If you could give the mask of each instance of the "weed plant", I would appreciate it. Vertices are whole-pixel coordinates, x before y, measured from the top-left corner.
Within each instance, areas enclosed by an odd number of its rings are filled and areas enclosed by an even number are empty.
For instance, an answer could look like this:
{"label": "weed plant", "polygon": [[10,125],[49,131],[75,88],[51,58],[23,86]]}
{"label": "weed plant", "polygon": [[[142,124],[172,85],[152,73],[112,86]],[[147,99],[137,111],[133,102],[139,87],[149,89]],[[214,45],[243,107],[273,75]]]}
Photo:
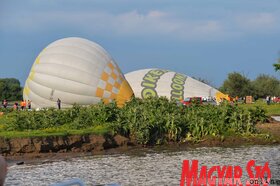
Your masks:
{"label": "weed plant", "polygon": [[55,130],[56,128],[68,130],[84,130],[96,127],[103,127],[109,128],[112,134],[120,134],[130,138],[140,144],[160,144],[173,141],[176,142],[190,140],[199,140],[207,136],[222,136],[228,133],[233,133],[237,135],[248,134],[252,134],[256,132],[255,126],[258,121],[264,122],[267,118],[264,110],[259,107],[247,109],[242,108],[235,105],[224,103],[218,106],[212,105],[199,105],[193,104],[190,106],[184,106],[174,101],[170,101],[165,98],[162,97],[158,98],[142,99],[134,98],[128,102],[120,109],[115,102],[106,105],[102,103],[85,107],[74,105],[71,109],[59,110],[53,108],[36,111],[13,111],[1,117],[0,122],[3,126],[1,130],[10,131],[51,130]]}

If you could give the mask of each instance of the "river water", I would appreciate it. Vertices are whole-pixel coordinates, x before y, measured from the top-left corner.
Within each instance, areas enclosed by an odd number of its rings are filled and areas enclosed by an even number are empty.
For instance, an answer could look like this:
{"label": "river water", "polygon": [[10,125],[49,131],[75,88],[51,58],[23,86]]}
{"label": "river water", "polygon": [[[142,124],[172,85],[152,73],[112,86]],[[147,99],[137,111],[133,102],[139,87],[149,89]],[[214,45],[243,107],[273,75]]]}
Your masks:
{"label": "river water", "polygon": [[211,166],[218,165],[240,165],[243,169],[244,180],[247,175],[246,166],[249,160],[254,159],[257,165],[264,165],[268,160],[273,179],[280,179],[280,145],[275,146],[254,146],[234,148],[228,148],[214,147],[208,148],[196,148],[178,151],[162,150],[163,151],[151,150],[151,149],[136,153],[130,153],[115,155],[104,155],[88,156],[64,160],[60,160],[49,162],[39,162],[21,165],[10,165],[6,185],[32,185],[37,186],[46,185],[73,178],[79,178],[83,180],[87,186],[96,183],[102,184],[109,183],[117,183],[124,186],[159,185],[173,186],[179,185],[181,176],[182,166],[183,160],[199,160],[199,167],[203,165]]}

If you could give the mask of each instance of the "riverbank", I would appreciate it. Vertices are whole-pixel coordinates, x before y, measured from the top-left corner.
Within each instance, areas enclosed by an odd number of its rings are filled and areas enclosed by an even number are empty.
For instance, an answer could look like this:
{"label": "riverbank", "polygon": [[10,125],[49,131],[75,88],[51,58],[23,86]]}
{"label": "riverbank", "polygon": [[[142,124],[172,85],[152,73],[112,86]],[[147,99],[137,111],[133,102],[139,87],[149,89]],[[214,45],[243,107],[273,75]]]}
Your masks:
{"label": "riverbank", "polygon": [[[218,106],[210,105],[194,105],[187,107],[178,104],[165,98],[157,98],[141,100],[134,98],[122,108],[117,107],[116,103],[111,103],[106,105],[102,103],[85,107],[75,105],[71,108],[64,110],[58,110],[51,108],[38,111],[14,111],[6,113],[0,117],[0,153],[10,157],[24,156],[35,157],[45,156],[45,154],[85,154],[93,154],[122,153],[128,150],[134,149],[171,147],[171,148],[180,149],[204,146],[208,147],[215,146],[258,145],[271,144],[279,143],[279,139],[280,133],[276,132],[275,127],[267,128],[274,122],[267,116],[265,110],[259,107],[246,108],[242,108],[235,104],[234,105],[225,103]],[[267,120],[271,120],[271,123],[258,126],[257,123],[261,123],[270,122]],[[278,127],[279,123],[274,126]]]}
{"label": "riverbank", "polygon": [[133,151],[144,151],[148,149],[158,150],[160,151],[168,149],[169,150],[183,150],[191,148],[204,147],[234,147],[256,145],[273,145],[280,144],[280,123],[271,119],[270,123],[259,124],[255,127],[259,130],[259,134],[249,135],[241,135],[235,136],[230,134],[226,136],[206,137],[198,141],[189,140],[181,143],[171,143],[163,145],[146,146],[140,145],[125,137],[118,135],[113,136],[109,135],[101,135],[91,134],[81,135],[59,136],[38,137],[18,138],[0,138],[0,152],[10,161],[31,161],[33,162],[37,160],[48,159],[48,161],[60,159],[64,159],[83,156],[109,154],[115,154],[130,153]]}

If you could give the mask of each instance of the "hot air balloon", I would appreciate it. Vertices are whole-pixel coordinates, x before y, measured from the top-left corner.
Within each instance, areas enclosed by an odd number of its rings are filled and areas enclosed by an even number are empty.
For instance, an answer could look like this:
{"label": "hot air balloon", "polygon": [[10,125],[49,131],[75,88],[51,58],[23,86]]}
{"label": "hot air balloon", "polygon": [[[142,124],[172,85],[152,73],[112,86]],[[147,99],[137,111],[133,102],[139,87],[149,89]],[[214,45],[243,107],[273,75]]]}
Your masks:
{"label": "hot air balloon", "polygon": [[95,43],[85,39],[72,37],[74,38],[66,38],[58,40],[48,45],[37,57],[31,69],[31,71],[26,81],[23,94],[23,98],[26,100],[32,100],[32,107],[34,108],[55,107],[57,99],[61,99],[62,107],[70,107],[75,103],[81,105],[85,105],[96,104],[102,100],[106,103],[116,99],[117,104],[120,105],[124,104],[133,94],[132,90],[118,66],[112,58],[102,47]]}
{"label": "hot air balloon", "polygon": [[189,97],[215,98],[218,102],[222,100],[221,99],[227,96],[216,89],[208,85],[183,74],[167,70],[159,69],[144,69],[135,71],[125,74],[125,77],[129,83],[136,97],[143,98],[162,96],[179,101],[181,101]]}

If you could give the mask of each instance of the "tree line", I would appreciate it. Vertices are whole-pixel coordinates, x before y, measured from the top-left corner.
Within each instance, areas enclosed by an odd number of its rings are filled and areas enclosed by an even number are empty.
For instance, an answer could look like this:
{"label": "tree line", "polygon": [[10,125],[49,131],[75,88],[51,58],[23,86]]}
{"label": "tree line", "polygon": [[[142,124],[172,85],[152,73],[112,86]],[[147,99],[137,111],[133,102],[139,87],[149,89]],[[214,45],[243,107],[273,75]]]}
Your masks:
{"label": "tree line", "polygon": [[0,99],[2,100],[6,99],[7,100],[21,100],[22,98],[22,90],[23,90],[21,86],[20,85],[20,81],[18,79],[12,78],[0,78]]}
{"label": "tree line", "polygon": [[263,74],[259,75],[256,79],[252,80],[249,79],[244,75],[237,72],[232,72],[234,73],[229,73],[227,78],[219,89],[222,92],[228,94],[232,97],[244,97],[250,95],[254,97],[256,99],[260,98],[264,98],[267,96],[280,96],[280,81],[276,78],[272,76]]}
{"label": "tree line", "polygon": [[[248,95],[252,96],[256,99],[260,98],[264,98],[267,96],[280,96],[280,81],[276,78],[272,76],[263,74],[260,74],[256,79],[252,80],[249,79],[244,75],[237,72],[232,72],[234,73],[229,73],[227,78],[219,89],[221,92],[229,94],[232,97],[244,97]],[[280,71],[280,59],[278,59],[277,63],[273,64],[275,71]]]}

